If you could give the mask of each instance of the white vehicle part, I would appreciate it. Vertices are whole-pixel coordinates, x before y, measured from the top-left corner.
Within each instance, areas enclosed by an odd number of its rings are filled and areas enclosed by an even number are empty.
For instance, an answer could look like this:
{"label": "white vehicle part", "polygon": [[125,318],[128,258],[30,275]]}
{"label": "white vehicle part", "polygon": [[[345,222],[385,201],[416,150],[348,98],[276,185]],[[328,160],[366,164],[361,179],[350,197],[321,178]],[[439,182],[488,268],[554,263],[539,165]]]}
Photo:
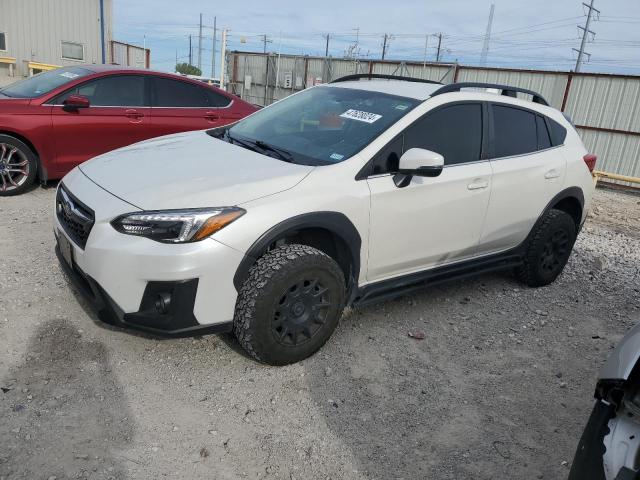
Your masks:
{"label": "white vehicle part", "polygon": [[211,137],[204,131],[196,131],[157,138],[120,149],[95,158],[79,167],[87,176],[109,192],[144,210],[156,210],[204,208],[232,206],[287,190],[301,181],[315,167],[291,164]]}
{"label": "white vehicle part", "polygon": [[636,472],[640,466],[640,417],[637,416],[637,412],[628,409],[626,405],[617,413],[615,418],[611,419],[608,424],[610,431],[604,438],[603,442],[606,450],[603,456],[603,463],[606,480],[615,480],[622,468],[626,467]]}

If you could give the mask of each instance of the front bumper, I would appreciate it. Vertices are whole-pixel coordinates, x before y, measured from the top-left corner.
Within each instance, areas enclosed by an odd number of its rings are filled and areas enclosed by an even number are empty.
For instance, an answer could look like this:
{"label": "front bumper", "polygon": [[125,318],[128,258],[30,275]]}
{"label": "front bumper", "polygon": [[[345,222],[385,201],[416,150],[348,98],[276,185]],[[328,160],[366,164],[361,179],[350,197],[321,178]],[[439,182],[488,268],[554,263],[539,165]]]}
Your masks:
{"label": "front bumper", "polygon": [[[67,190],[95,212],[95,221],[83,249],[71,238],[54,212],[55,233],[70,240],[73,260],[71,265],[57,252],[62,266],[81,292],[100,313],[100,318],[111,323],[162,335],[181,336],[199,333],[216,333],[229,331],[234,314],[237,292],[233,284],[233,275],[243,258],[243,254],[212,239],[194,243],[176,245],[159,243],[148,239],[124,235],[116,231],[109,223],[116,216],[138,210],[133,206],[103,190],[76,169],[63,180]],[[168,308],[160,310],[155,306],[158,295],[169,293],[171,300]]]}
{"label": "front bumper", "polygon": [[[141,309],[134,313],[125,313],[97,282],[85,273],[76,265],[70,266],[62,255],[57,245],[55,250],[61,267],[76,288],[97,312],[99,319],[108,324],[142,331],[160,336],[179,337],[208,334],[229,333],[232,329],[233,323],[230,321],[207,325],[198,324],[193,312],[198,283],[198,279],[175,282],[149,282],[141,302]],[[172,298],[169,308],[161,312],[155,307],[158,293],[169,293]]]}

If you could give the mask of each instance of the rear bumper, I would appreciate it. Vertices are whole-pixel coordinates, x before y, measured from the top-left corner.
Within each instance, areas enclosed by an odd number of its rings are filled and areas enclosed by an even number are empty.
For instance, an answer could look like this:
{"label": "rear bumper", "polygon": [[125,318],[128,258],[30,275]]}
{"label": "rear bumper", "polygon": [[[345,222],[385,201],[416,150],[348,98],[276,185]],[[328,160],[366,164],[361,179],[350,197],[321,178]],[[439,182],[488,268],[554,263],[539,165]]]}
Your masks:
{"label": "rear bumper", "polygon": [[[106,323],[120,327],[133,329],[161,336],[174,337],[181,337],[206,334],[214,334],[231,332],[233,325],[231,321],[207,325],[202,325],[198,323],[193,313],[198,284],[198,279],[173,282],[148,282],[138,312],[125,313],[98,283],[78,267],[75,263],[71,266],[65,261],[57,245],[55,250],[61,267],[76,288],[95,310],[100,320]],[[173,299],[167,309],[160,314],[155,304],[157,297],[161,293],[169,293]]]}

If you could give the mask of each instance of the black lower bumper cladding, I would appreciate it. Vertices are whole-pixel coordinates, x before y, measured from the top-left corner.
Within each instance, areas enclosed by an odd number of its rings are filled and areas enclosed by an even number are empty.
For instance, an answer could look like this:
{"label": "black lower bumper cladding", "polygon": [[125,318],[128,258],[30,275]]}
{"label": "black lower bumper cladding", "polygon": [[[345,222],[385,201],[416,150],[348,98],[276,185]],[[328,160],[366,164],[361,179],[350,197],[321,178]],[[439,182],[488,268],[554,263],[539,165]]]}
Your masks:
{"label": "black lower bumper cladding", "polygon": [[[70,266],[64,259],[57,245],[56,252],[60,265],[74,285],[83,295],[97,312],[100,320],[111,325],[138,330],[164,337],[184,337],[207,334],[226,333],[232,331],[232,321],[211,325],[202,325],[197,322],[193,312],[199,279],[171,282],[149,282],[145,289],[139,311],[134,313],[124,313],[98,283],[85,273],[76,265]],[[170,298],[170,302],[166,304],[164,309],[157,309],[157,301],[160,295]]]}

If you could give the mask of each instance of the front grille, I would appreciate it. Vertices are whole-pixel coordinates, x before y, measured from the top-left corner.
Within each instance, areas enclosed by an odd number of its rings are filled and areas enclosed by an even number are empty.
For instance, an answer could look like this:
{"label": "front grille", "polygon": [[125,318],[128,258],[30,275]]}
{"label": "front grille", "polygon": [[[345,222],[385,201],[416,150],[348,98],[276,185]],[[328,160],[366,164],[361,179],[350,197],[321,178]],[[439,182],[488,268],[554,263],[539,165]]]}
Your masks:
{"label": "front grille", "polygon": [[95,215],[93,211],[76,198],[61,184],[57,192],[56,203],[56,211],[57,217],[64,230],[75,243],[84,249],[88,238],[95,221]]}

